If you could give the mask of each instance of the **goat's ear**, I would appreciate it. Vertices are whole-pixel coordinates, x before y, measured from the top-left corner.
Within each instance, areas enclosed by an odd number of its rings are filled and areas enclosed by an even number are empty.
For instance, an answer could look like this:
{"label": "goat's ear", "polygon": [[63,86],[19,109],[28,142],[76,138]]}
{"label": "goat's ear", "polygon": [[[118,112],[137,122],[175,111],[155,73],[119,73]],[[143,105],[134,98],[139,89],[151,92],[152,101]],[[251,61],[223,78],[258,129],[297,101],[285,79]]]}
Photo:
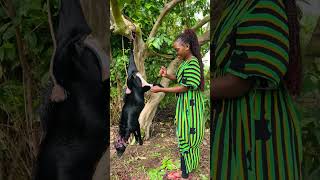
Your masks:
{"label": "goat's ear", "polygon": [[132,91],[127,87],[126,90],[125,94],[126,93],[127,94],[131,94]]}
{"label": "goat's ear", "polygon": [[145,85],[147,86],[143,86],[143,91],[146,92],[150,90],[151,88],[151,86]]}

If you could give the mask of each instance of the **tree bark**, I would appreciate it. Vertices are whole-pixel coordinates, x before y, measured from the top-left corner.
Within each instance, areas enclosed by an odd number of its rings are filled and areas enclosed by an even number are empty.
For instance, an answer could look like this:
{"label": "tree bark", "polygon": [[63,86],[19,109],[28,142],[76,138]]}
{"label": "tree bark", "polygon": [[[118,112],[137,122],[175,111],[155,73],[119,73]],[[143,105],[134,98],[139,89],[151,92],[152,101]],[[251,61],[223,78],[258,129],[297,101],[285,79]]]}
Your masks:
{"label": "tree bark", "polygon": [[100,42],[100,44],[104,50],[108,53],[109,53],[110,47],[110,43],[108,43],[110,38],[110,19],[109,15],[110,11],[109,5],[109,1],[99,0],[81,0],[81,3],[82,7],[86,20],[92,31],[92,35]]}
{"label": "tree bark", "polygon": [[213,40],[213,36],[214,36],[215,29],[220,19],[224,9],[225,3],[225,1],[223,0],[213,0],[213,3],[210,4],[210,10],[211,8],[210,15],[210,29],[211,32],[210,37],[211,35],[210,39]]}
{"label": "tree bark", "polygon": [[110,149],[109,146],[99,162],[96,168],[96,170],[92,180],[109,180],[110,178]]}
{"label": "tree bark", "polygon": [[[110,15],[109,1],[101,0],[81,0],[81,4],[85,18],[92,31],[92,36],[96,38],[100,44],[104,51],[104,53],[108,54],[108,57],[111,57],[110,42],[110,28],[110,18],[109,13]],[[106,147],[106,150],[104,154],[101,158],[98,164],[94,175],[93,180],[103,180],[110,179],[109,174],[110,170],[109,157],[109,147]]]}
{"label": "tree bark", "polygon": [[148,39],[153,38],[151,37],[155,37],[156,34],[158,29],[159,28],[161,23],[163,19],[170,10],[174,8],[177,4],[186,1],[184,0],[173,0],[171,1],[166,4],[165,5],[155,23],[149,35]]}
{"label": "tree bark", "polygon": [[209,15],[203,18],[203,19],[198,22],[198,24],[197,24],[191,28],[194,30],[196,30],[200,28],[208,22],[210,21],[210,16]]}
{"label": "tree bark", "polygon": [[[161,93],[152,93],[150,98],[148,102],[146,104],[143,110],[140,115],[139,120],[139,121],[141,128],[145,130],[145,137],[144,137],[146,140],[149,139],[150,135],[150,128],[158,106],[161,101],[165,96],[165,93]],[[176,71],[178,64],[181,62],[177,59],[174,59],[169,65],[167,69],[167,73],[170,74],[175,74],[175,69]],[[166,78],[162,78],[160,84],[164,86],[164,87],[168,87],[170,82],[170,80]]]}

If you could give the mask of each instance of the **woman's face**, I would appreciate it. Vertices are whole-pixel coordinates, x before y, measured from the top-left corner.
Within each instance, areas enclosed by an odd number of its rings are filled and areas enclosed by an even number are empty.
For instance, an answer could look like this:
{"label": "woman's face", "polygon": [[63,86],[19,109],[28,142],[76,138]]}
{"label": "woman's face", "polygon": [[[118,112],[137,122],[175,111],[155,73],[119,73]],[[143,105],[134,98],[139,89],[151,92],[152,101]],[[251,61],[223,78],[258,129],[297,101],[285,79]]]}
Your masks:
{"label": "woman's face", "polygon": [[185,59],[188,55],[190,52],[189,45],[186,44],[178,40],[179,41],[175,41],[173,45],[173,47],[175,50],[177,54],[177,58],[181,60]]}

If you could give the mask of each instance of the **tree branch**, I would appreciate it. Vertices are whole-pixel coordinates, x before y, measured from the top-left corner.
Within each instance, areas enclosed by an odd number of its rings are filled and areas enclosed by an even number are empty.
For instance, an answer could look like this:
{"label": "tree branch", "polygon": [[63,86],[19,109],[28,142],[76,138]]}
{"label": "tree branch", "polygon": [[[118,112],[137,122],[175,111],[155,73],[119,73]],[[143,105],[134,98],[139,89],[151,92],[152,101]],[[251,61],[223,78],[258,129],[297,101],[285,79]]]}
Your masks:
{"label": "tree branch", "polygon": [[[208,42],[209,42],[210,38],[209,40],[210,36],[210,31],[207,31],[200,36],[198,38],[199,45],[201,46]],[[150,55],[154,55],[167,59],[172,59],[175,57],[169,54],[162,54],[155,51],[151,49],[148,49],[148,56]]]}
{"label": "tree branch", "polygon": [[172,59],[175,57],[172,55],[166,54],[162,54],[157,52],[153,50],[150,50],[149,48],[148,53],[148,57],[150,55],[154,55],[167,59]]}
{"label": "tree branch", "polygon": [[[201,46],[206,43],[211,39],[209,39],[210,37],[210,32],[209,30],[207,31],[200,36],[198,37],[199,45]],[[148,55],[154,55],[165,58],[166,59],[172,59],[175,58],[171,55],[167,54],[162,54],[155,51],[151,49],[148,49]],[[195,30],[201,27],[205,24],[210,21],[210,16],[207,16],[205,17],[201,20],[199,21],[197,25],[196,25],[191,28]]]}
{"label": "tree branch", "polygon": [[191,28],[194,30],[197,30],[198,29],[210,21],[210,16],[209,15],[203,18],[203,19],[198,22],[198,24],[197,24]]}
{"label": "tree branch", "polygon": [[158,18],[153,27],[150,34],[149,35],[148,39],[150,39],[155,36],[157,31],[159,28],[161,23],[168,12],[172,9],[179,3],[184,1],[186,0],[173,0],[168,3],[166,4],[165,5],[160,14],[158,17]]}
{"label": "tree branch", "polygon": [[202,35],[198,37],[199,45],[201,46],[206,43],[210,40],[210,31],[206,31],[206,32],[202,34]]}
{"label": "tree branch", "polygon": [[119,5],[117,0],[110,0],[111,10],[111,23],[110,28],[113,33],[121,35],[126,37],[130,39],[131,37],[131,32],[135,32],[136,34],[136,40],[140,38],[142,38],[142,32],[139,26],[135,24],[127,17],[123,15],[122,14],[120,10]]}
{"label": "tree branch", "polygon": [[130,32],[129,30],[134,30],[135,28],[134,24],[128,20],[124,18],[122,14],[117,0],[110,0],[111,10],[112,13],[111,14],[113,18],[114,22],[114,33],[120,34],[125,36],[129,36]]}
{"label": "tree branch", "polygon": [[[220,20],[222,14],[224,9],[225,9],[225,1],[223,0],[214,0],[213,3],[210,4],[210,10],[211,8],[210,15],[210,28],[212,32],[215,32],[215,30],[219,20]],[[213,39],[214,33],[211,33],[211,40]]]}
{"label": "tree branch", "polygon": [[10,15],[7,9],[6,10],[6,6],[7,6],[5,1],[1,0],[0,3],[3,9],[9,18],[10,18]]}
{"label": "tree branch", "polygon": [[53,61],[56,50],[57,44],[56,45],[56,40],[53,28],[52,17],[51,11],[50,8],[50,0],[47,0],[47,4],[48,12],[47,10],[48,15],[48,19],[49,27],[50,32],[53,44],[53,52],[51,57],[50,64],[49,73],[54,85],[58,84],[57,83],[57,82],[54,75],[53,74]]}

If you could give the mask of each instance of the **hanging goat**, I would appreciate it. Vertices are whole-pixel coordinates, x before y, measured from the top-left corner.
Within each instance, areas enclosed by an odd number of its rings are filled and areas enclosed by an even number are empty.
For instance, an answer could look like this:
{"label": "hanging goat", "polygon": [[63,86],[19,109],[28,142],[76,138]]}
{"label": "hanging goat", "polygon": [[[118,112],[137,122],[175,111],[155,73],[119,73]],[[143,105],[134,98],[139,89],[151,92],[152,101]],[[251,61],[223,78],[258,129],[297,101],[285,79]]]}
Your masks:
{"label": "hanging goat", "polygon": [[119,137],[115,143],[115,147],[117,151],[119,157],[124,153],[129,138],[132,133],[135,137],[136,141],[141,145],[143,144],[142,137],[141,139],[140,125],[138,120],[141,112],[144,107],[144,93],[151,89],[153,85],[146,82],[138,71],[134,61],[134,57],[132,49],[130,51],[130,56],[128,69],[127,86],[124,98],[124,104],[121,115],[119,127]]}
{"label": "hanging goat", "polygon": [[42,107],[41,118],[45,134],[40,146],[34,171],[33,180],[91,180],[97,164],[109,144],[109,119],[108,115],[109,109],[109,71],[108,66],[109,58],[103,52],[95,39],[89,35],[91,31],[85,20],[79,0],[61,0],[61,5],[59,13],[59,23],[57,33],[57,48],[54,55],[53,64],[53,74],[57,84],[54,84],[54,88],[63,89],[58,93],[53,90],[51,96],[51,100],[48,95]]}

